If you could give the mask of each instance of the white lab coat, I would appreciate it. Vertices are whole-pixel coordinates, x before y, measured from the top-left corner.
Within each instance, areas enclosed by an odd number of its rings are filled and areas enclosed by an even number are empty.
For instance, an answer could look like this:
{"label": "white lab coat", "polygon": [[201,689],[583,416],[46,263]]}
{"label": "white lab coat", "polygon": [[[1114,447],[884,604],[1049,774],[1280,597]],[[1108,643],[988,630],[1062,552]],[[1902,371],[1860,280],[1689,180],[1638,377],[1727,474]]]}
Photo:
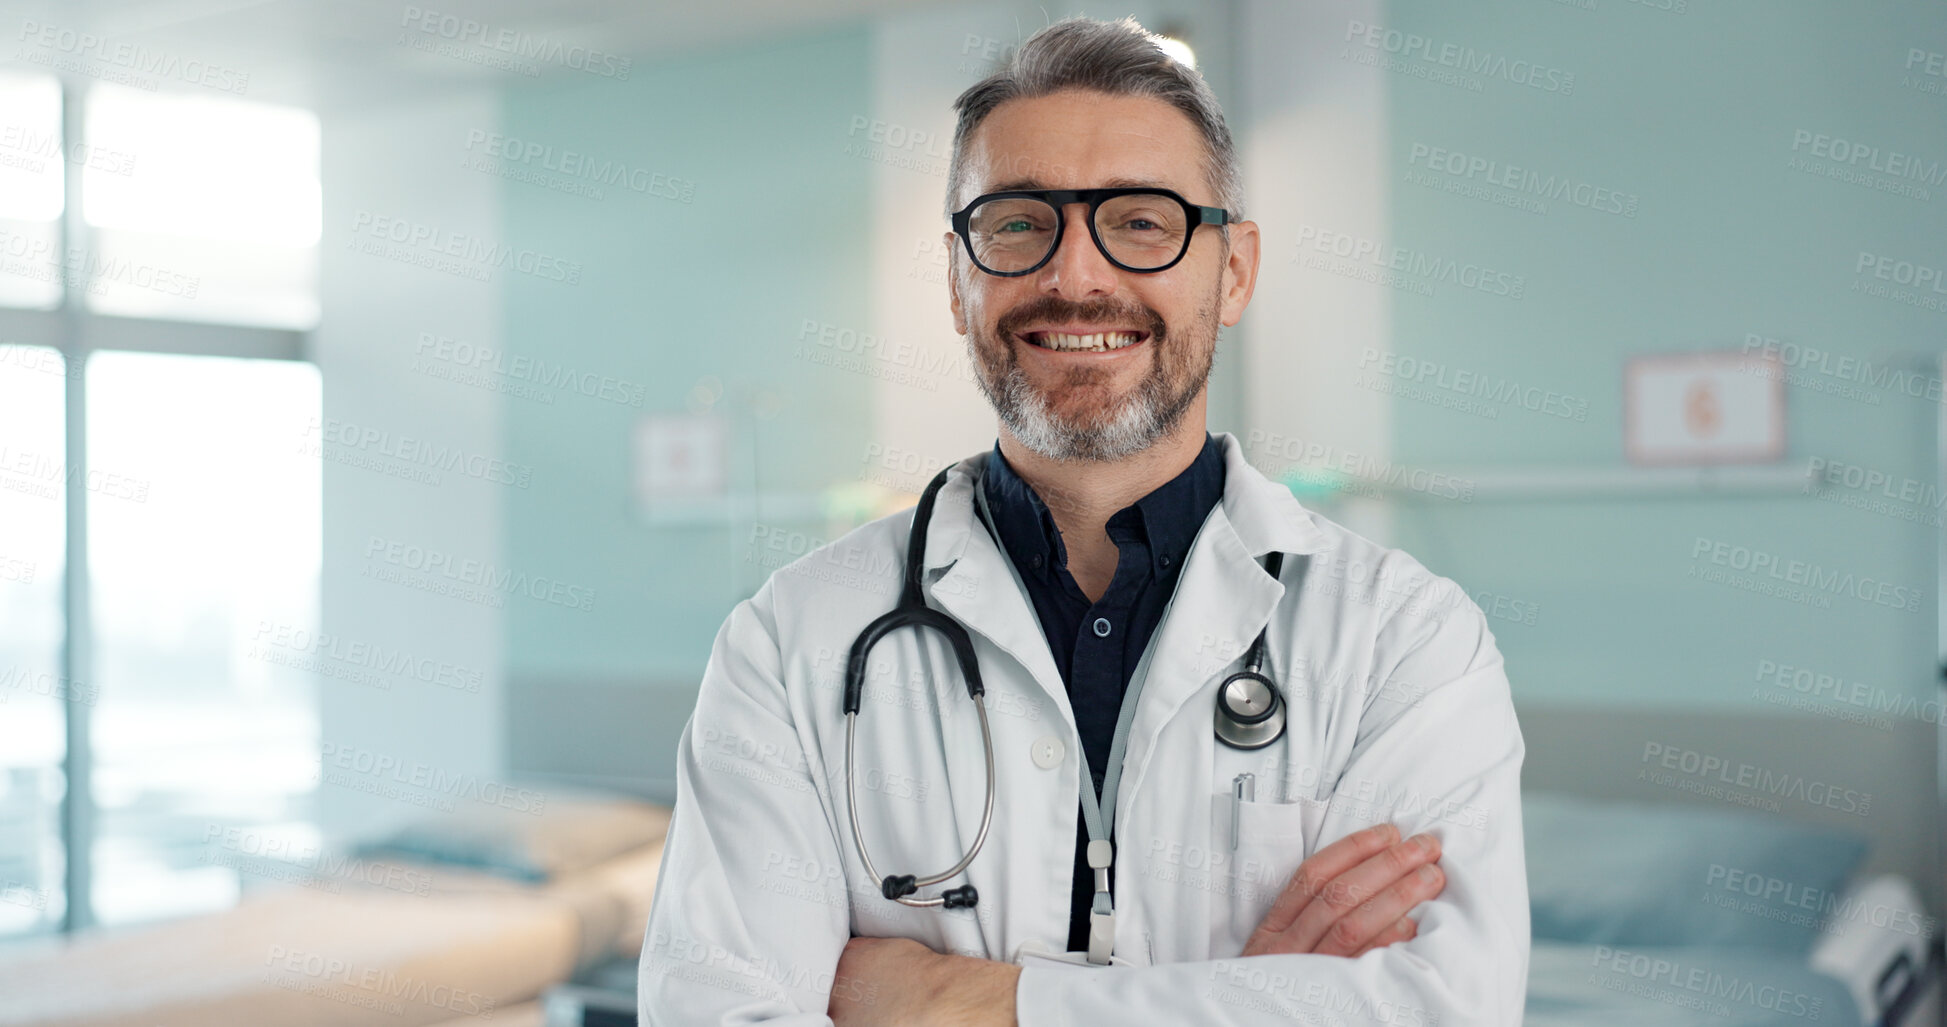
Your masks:
{"label": "white lab coat", "polygon": [[[932,889],[972,882],[981,896],[975,910],[912,909],[886,900],[860,864],[847,815],[842,698],[845,657],[861,628],[896,604],[913,510],[887,515],[781,568],[732,611],[718,634],[677,756],[677,799],[645,939],[638,986],[643,1024],[822,1024],[832,990],[870,998],[864,982],[833,978],[850,936],[913,937],[937,951],[1024,963],[1016,997],[1022,1025],[1338,1023],[1417,1027],[1521,1022],[1530,944],[1518,781],[1524,751],[1500,654],[1481,610],[1451,581],[1314,513],[1245,461],[1236,436],[1223,432],[1226,490],[1193,542],[1168,612],[1158,629],[1128,744],[1115,822],[1115,967],[1074,966],[1036,955],[1065,950],[1083,757],[1063,683],[1030,602],[973,508],[969,456],[938,494],[923,565],[928,601],[970,632],[986,686],[998,770],[993,830],[965,875]],[[874,647],[858,729],[861,824],[879,873],[933,874],[957,862],[980,823],[984,777],[979,726],[943,635],[906,627]],[[1311,954],[1239,956],[1244,942],[1301,861],[1332,840],[1387,819],[1405,836],[1428,830],[1442,838],[1445,891],[1415,911],[1419,936],[1354,959]],[[1267,623],[1270,670],[1290,705],[1286,734],[1265,750],[1237,752],[1213,739],[1214,691]],[[1238,848],[1231,850],[1232,779],[1254,773],[1256,800],[1240,805]],[[1288,554],[1278,581],[1257,560],[1272,549]]]}

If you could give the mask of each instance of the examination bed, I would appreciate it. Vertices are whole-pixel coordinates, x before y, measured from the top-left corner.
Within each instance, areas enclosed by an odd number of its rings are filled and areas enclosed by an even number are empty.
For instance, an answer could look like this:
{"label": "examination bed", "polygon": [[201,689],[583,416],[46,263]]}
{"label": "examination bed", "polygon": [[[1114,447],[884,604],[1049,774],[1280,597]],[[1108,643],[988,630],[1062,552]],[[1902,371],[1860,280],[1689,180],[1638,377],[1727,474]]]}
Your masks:
{"label": "examination bed", "polygon": [[1530,791],[1522,799],[1530,892],[1532,943],[1525,1023],[1533,1027],[1668,1027],[1796,1024],[1826,1027],[1897,1027],[1938,1022],[1938,933],[1912,882],[1896,874],[1857,875],[1868,845],[1863,833],[1807,825],[1738,809],[1591,799]]}
{"label": "examination bed", "polygon": [[67,945],[8,954],[0,963],[0,1025],[137,1025],[156,1027],[250,1024],[415,1027],[451,1021],[540,1024],[537,996],[595,963],[639,953],[668,819],[667,808],[626,801],[552,800],[548,813],[523,824],[497,812],[420,826],[358,853],[360,873],[323,876],[254,893],[228,911],[138,929],[85,936]]}

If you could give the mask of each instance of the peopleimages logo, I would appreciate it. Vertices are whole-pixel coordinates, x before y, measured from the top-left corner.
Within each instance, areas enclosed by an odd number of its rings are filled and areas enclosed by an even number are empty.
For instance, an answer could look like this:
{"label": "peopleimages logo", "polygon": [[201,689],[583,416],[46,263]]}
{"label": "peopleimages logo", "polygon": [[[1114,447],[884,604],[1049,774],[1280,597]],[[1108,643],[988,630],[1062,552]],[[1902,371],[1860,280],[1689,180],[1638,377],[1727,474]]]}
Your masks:
{"label": "peopleimages logo", "polygon": [[[1947,492],[1930,482],[1869,467],[1813,456],[1808,466],[1809,481],[1804,491],[1815,494],[1827,488],[1842,488],[1871,497],[1938,511],[1947,508]],[[1883,503],[1871,508],[1875,512],[1888,512]]]}
{"label": "peopleimages logo", "polygon": [[[1277,473],[1302,477],[1304,470],[1321,470],[1343,474],[1354,480],[1343,484],[1343,492],[1358,493],[1361,485],[1412,490],[1436,497],[1468,502],[1474,497],[1475,481],[1440,472],[1396,463],[1388,459],[1338,448],[1329,443],[1305,440],[1253,429],[1247,437],[1246,451],[1279,457],[1285,464]],[[1328,478],[1318,484],[1337,483]]]}
{"label": "peopleimages logo", "polygon": [[642,407],[646,396],[646,385],[574,367],[570,362],[552,363],[541,357],[522,355],[421,330],[414,349],[415,370],[424,370],[431,363],[448,366],[452,372],[432,376],[449,378],[460,383],[488,387],[499,385],[494,391],[518,393],[553,402],[553,395],[519,388],[522,384],[574,392],[586,397],[636,408]]}
{"label": "peopleimages logo", "polygon": [[1792,384],[1876,404],[1881,400],[1877,394],[1847,387],[1847,382],[1875,389],[1902,392],[1913,397],[1936,401],[1943,399],[1943,382],[1937,375],[1892,363],[1876,363],[1872,360],[1746,332],[1742,348],[1744,354],[1758,353],[1769,359],[1744,363],[1749,373],[1761,376],[1776,376],[1779,372],[1771,366],[1773,361],[1782,364],[1786,381]]}
{"label": "peopleimages logo", "polygon": [[[1592,982],[1605,989],[1631,991],[1677,1006],[1728,1017],[1734,1014],[1730,1001],[1814,1022],[1820,1019],[1824,998],[1790,990],[1775,984],[1728,975],[1708,967],[1659,954],[1653,955],[1596,945],[1591,956],[1590,966],[1605,971],[1610,977],[1591,977]],[[1651,986],[1670,989],[1668,995],[1639,990]]]}
{"label": "peopleimages logo", "polygon": [[[1525,277],[1472,263],[1456,260],[1310,224],[1300,224],[1296,233],[1298,251],[1294,259],[1309,268],[1371,280],[1379,284],[1423,285],[1419,291],[1432,296],[1430,284],[1445,283],[1498,296],[1519,299],[1525,294]],[[1307,250],[1326,256],[1308,257]]]}
{"label": "peopleimages logo", "polygon": [[594,589],[503,568],[476,558],[462,557],[413,544],[372,536],[364,549],[368,565],[365,576],[475,601],[494,600],[487,604],[497,606],[500,595],[520,595],[577,610],[592,611],[596,593]]}
{"label": "peopleimages logo", "polygon": [[1792,150],[1841,165],[1873,172],[1895,179],[1914,181],[1937,188],[1947,183],[1947,163],[1805,129],[1798,129],[1793,132]]}
{"label": "peopleimages logo", "polygon": [[628,80],[632,66],[632,58],[608,53],[515,29],[491,26],[475,20],[408,5],[403,10],[401,26],[427,37],[473,45],[521,59],[554,64],[601,77]]}
{"label": "peopleimages logo", "polygon": [[1859,250],[1855,266],[1855,274],[1870,275],[1874,278],[1935,293],[1947,294],[1947,277],[1940,268]]}
{"label": "peopleimages logo", "polygon": [[1499,79],[1514,84],[1566,95],[1573,93],[1575,75],[1567,71],[1435,39],[1425,36],[1354,20],[1349,22],[1343,41],[1362,45],[1374,51],[1470,74]]}
{"label": "peopleimages logo", "polygon": [[635,192],[688,203],[693,199],[695,183],[691,180],[679,178],[617,160],[595,157],[589,154],[536,141],[510,137],[480,129],[468,131],[464,149],[517,164],[530,166],[568,178],[611,187],[619,186]]}
{"label": "peopleimages logo", "polygon": [[1639,779],[1666,783],[1651,776],[1651,768],[1677,772],[1685,781],[1709,785],[1714,791],[1689,787],[1683,788],[1713,798],[1733,798],[1732,794],[1723,792],[1721,787],[1726,785],[1774,799],[1782,797],[1862,816],[1869,814],[1874,795],[1826,782],[1808,779],[1799,774],[1778,771],[1670,744],[1647,741],[1639,762],[1645,766],[1639,773]]}
{"label": "peopleimages logo", "polygon": [[[1892,728],[1892,718],[1938,724],[1942,722],[1943,702],[1937,698],[1922,702],[1913,696],[1808,668],[1761,658],[1758,663],[1752,699],[1828,715],[1888,730]],[[1826,704],[1844,705],[1855,709],[1833,714]]]}
{"label": "peopleimages logo", "polygon": [[312,417],[305,433],[305,441],[318,440],[319,447],[334,446],[342,450],[356,450],[394,459],[413,465],[526,489],[531,479],[532,466],[509,462],[483,454],[394,433],[373,426],[341,421],[335,418]]}
{"label": "peopleimages logo", "polygon": [[[1762,583],[1790,585],[1797,591],[1846,596],[1876,605],[1911,611],[1919,611],[1924,591],[1915,587],[1899,585],[1846,571],[1837,571],[1796,559],[1784,558],[1772,553],[1699,536],[1694,541],[1691,557],[1703,559],[1712,566],[1768,580]],[[1700,577],[1693,566],[1692,575]],[[1772,589],[1752,589],[1768,592]]]}
{"label": "peopleimages logo", "polygon": [[580,262],[526,248],[509,246],[475,236],[405,219],[360,210],[354,213],[351,229],[354,247],[372,255],[383,256],[478,280],[485,280],[488,269],[509,267],[526,274],[572,285],[580,283],[583,267]]}
{"label": "peopleimages logo", "polygon": [[[506,783],[467,772],[455,771],[424,762],[353,746],[326,741],[321,743],[320,755],[316,764],[321,779],[332,784],[358,788],[357,782],[363,780],[389,782],[429,792],[450,804],[444,809],[451,810],[450,800],[459,799],[539,816],[544,810],[548,795],[539,791]],[[333,775],[333,771],[346,771],[345,775]]]}
{"label": "peopleimages logo", "polygon": [[1542,174],[1532,169],[1488,158],[1416,142],[1410,147],[1408,165],[1546,200],[1559,200],[1594,211],[1635,218],[1640,201],[1639,196],[1563,175]]}
{"label": "peopleimages logo", "polygon": [[[17,39],[75,59],[96,61],[137,74],[178,81],[238,94],[245,93],[249,84],[249,72],[193,58],[186,60],[172,53],[155,51],[142,45],[114,40],[96,34],[27,19],[22,22]],[[14,55],[19,59],[85,74],[93,74],[85,65],[68,66],[63,62],[23,50]],[[155,83],[138,80],[124,83],[155,92]]]}
{"label": "peopleimages logo", "polygon": [[1513,405],[1532,412],[1578,422],[1586,422],[1590,402],[1585,398],[1468,370],[1452,368],[1440,362],[1406,356],[1363,346],[1358,366],[1361,371],[1374,371],[1385,376],[1491,402]]}

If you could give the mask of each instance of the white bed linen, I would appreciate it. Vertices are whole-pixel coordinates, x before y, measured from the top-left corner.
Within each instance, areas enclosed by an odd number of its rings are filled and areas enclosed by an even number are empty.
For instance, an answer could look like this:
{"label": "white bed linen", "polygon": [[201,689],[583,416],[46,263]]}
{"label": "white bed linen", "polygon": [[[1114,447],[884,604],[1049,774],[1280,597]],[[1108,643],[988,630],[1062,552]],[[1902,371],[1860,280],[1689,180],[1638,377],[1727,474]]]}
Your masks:
{"label": "white bed linen", "polygon": [[433,871],[422,895],[415,889],[290,887],[248,896],[231,911],[139,929],[86,937],[61,948],[25,951],[0,961],[0,1027],[208,1027],[219,1024],[419,1027],[528,1002],[578,969],[615,953],[618,945],[638,945],[662,850],[660,841],[539,889],[469,872]]}

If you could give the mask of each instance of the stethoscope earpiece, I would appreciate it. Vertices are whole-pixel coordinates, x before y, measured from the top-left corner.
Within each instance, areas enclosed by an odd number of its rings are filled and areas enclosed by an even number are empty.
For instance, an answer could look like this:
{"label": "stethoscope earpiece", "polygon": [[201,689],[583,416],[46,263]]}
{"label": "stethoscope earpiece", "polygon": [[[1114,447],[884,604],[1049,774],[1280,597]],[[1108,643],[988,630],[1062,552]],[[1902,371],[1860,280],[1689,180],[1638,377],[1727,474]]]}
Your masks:
{"label": "stethoscope earpiece", "polygon": [[978,899],[978,892],[970,883],[959,888],[945,890],[941,894],[942,904],[946,909],[963,908],[972,908],[976,906]]}

